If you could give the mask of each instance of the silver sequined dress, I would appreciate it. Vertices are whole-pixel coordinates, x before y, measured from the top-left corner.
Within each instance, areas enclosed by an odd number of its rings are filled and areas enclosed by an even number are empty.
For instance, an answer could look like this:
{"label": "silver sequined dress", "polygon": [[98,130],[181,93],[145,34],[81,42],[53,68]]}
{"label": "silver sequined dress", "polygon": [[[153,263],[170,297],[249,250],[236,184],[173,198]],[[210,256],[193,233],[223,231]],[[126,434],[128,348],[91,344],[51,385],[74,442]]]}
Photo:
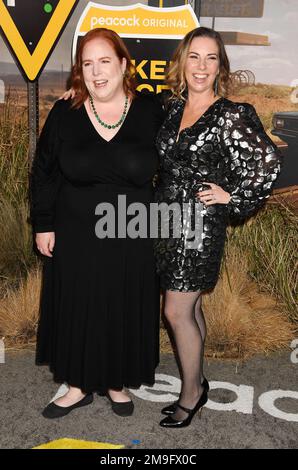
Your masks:
{"label": "silver sequined dress", "polygon": [[[216,204],[202,207],[202,243],[198,249],[188,249],[185,233],[177,239],[170,235],[166,238],[159,237],[155,243],[155,255],[163,289],[186,292],[191,291],[203,291],[214,288],[218,278],[226,234],[226,228],[230,214],[243,218],[249,216],[264,203],[271,193],[273,184],[280,171],[281,156],[276,146],[266,134],[253,106],[247,103],[235,103],[223,97],[213,103],[194,125],[182,131],[177,142],[178,133],[185,103],[181,100],[169,101],[168,114],[158,134],[157,145],[160,157],[160,175],[156,191],[156,202],[161,203],[191,203],[193,212],[197,200],[195,196],[203,182],[212,182],[220,186],[231,194],[231,201],[227,204]],[[173,229],[173,218],[169,217],[170,225]]]}

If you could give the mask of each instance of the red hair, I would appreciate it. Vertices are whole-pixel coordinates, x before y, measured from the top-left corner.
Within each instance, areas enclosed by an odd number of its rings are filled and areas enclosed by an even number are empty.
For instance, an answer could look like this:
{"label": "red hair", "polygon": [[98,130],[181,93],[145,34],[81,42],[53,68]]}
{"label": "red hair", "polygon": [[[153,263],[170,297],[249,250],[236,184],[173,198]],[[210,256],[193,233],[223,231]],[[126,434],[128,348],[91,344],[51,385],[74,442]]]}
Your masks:
{"label": "red hair", "polygon": [[94,39],[103,39],[109,42],[113,48],[120,62],[121,62],[124,57],[126,60],[126,69],[124,74],[123,85],[124,92],[132,98],[136,95],[136,87],[135,68],[132,63],[130,55],[125,44],[118,34],[112,30],[104,28],[96,28],[85,34],[85,35],[81,40],[77,48],[75,63],[72,68],[70,80],[70,85],[73,89],[75,93],[75,96],[73,100],[72,107],[78,109],[85,101],[89,95],[87,88],[84,81],[82,67],[82,57],[84,48],[86,44]]}

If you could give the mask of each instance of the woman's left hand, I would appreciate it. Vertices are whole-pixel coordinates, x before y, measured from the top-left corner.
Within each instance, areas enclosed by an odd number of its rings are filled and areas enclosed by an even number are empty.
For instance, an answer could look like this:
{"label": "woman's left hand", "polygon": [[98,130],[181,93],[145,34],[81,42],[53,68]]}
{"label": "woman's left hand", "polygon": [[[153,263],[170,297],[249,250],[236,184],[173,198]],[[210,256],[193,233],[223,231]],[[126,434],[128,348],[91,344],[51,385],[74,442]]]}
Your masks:
{"label": "woman's left hand", "polygon": [[229,193],[225,191],[219,186],[213,183],[205,182],[202,183],[210,185],[210,189],[202,190],[204,191],[199,191],[197,194],[198,199],[207,206],[214,204],[228,204],[230,200],[231,197]]}
{"label": "woman's left hand", "polygon": [[68,100],[69,98],[73,99],[75,97],[75,93],[73,89],[74,88],[71,88],[69,89],[62,94],[59,98],[59,100],[64,99],[64,100]]}

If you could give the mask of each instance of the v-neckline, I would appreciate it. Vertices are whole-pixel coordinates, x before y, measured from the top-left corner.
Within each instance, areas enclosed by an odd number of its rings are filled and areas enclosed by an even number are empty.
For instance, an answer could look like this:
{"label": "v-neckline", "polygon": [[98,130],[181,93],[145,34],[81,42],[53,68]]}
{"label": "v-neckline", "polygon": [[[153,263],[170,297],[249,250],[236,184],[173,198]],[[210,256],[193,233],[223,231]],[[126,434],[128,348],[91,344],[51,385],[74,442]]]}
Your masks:
{"label": "v-neckline", "polygon": [[122,124],[114,136],[109,140],[105,139],[98,131],[94,125],[92,121],[89,116],[85,103],[83,103],[84,112],[86,116],[86,117],[90,124],[92,128],[98,137],[101,138],[104,143],[108,144],[113,142],[116,138],[125,124],[130,114],[131,109],[135,100],[135,97],[131,102],[125,118]]}
{"label": "v-neckline", "polygon": [[183,101],[181,108],[181,117],[179,112],[179,121],[178,130],[176,136],[175,143],[178,143],[180,139],[181,133],[187,130],[187,129],[191,129],[195,127],[200,121],[210,110],[214,105],[223,99],[224,99],[224,97],[220,97],[212,103],[200,117],[190,126],[188,126],[184,128],[181,130],[179,130],[183,116],[184,111],[186,102],[184,103]]}

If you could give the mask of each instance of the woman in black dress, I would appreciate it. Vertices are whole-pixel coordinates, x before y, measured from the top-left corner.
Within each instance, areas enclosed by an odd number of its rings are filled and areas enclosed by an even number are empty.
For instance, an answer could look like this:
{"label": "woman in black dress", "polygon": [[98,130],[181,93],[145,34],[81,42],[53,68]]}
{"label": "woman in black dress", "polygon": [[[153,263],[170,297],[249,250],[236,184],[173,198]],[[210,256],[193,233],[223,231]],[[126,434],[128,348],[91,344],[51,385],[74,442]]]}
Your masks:
{"label": "woman in black dress", "polygon": [[[138,387],[144,383],[153,385],[154,372],[159,360],[159,284],[155,269],[153,246],[150,238],[131,238],[117,232],[118,208],[119,194],[126,198],[126,205],[137,202],[148,207],[153,198],[152,179],[157,170],[158,158],[155,146],[155,138],[163,118],[162,109],[153,98],[136,94],[130,57],[124,43],[115,32],[101,28],[90,32],[80,41],[72,74],[72,86],[76,93],[74,100],[58,101],[51,111],[42,131],[31,173],[31,216],[37,247],[44,256],[40,319],[37,338],[37,364],[48,364],[56,382],[66,382],[69,386],[69,392],[46,407],[42,414],[49,419],[64,416],[73,409],[91,403],[93,399],[92,391],[99,391],[110,399],[113,411],[123,417],[133,413],[133,403],[122,387]],[[115,238],[102,238],[97,229],[99,218],[98,203],[110,203],[115,210]]]}
{"label": "woman in black dress", "polygon": [[[188,248],[187,230],[178,238],[160,238],[155,246],[158,269],[165,294],[165,314],[174,334],[182,377],[182,387],[179,401],[163,409],[161,413],[169,415],[159,423],[164,427],[180,427],[189,425],[193,416],[207,402],[208,382],[203,375],[203,360],[206,325],[201,306],[201,293],[214,287],[217,282],[224,245],[228,216],[234,214],[240,217],[248,217],[268,198],[280,170],[280,153],[266,134],[253,106],[246,103],[236,103],[224,98],[229,77],[229,63],[221,37],[211,29],[200,27],[187,34],[175,53],[167,81],[171,91],[171,97],[168,102],[168,115],[158,135],[157,143],[161,160],[160,178],[157,190],[157,202],[189,204],[194,222],[194,204],[197,199],[202,227],[202,235],[196,247]],[[174,219],[170,218],[171,225]]]}

